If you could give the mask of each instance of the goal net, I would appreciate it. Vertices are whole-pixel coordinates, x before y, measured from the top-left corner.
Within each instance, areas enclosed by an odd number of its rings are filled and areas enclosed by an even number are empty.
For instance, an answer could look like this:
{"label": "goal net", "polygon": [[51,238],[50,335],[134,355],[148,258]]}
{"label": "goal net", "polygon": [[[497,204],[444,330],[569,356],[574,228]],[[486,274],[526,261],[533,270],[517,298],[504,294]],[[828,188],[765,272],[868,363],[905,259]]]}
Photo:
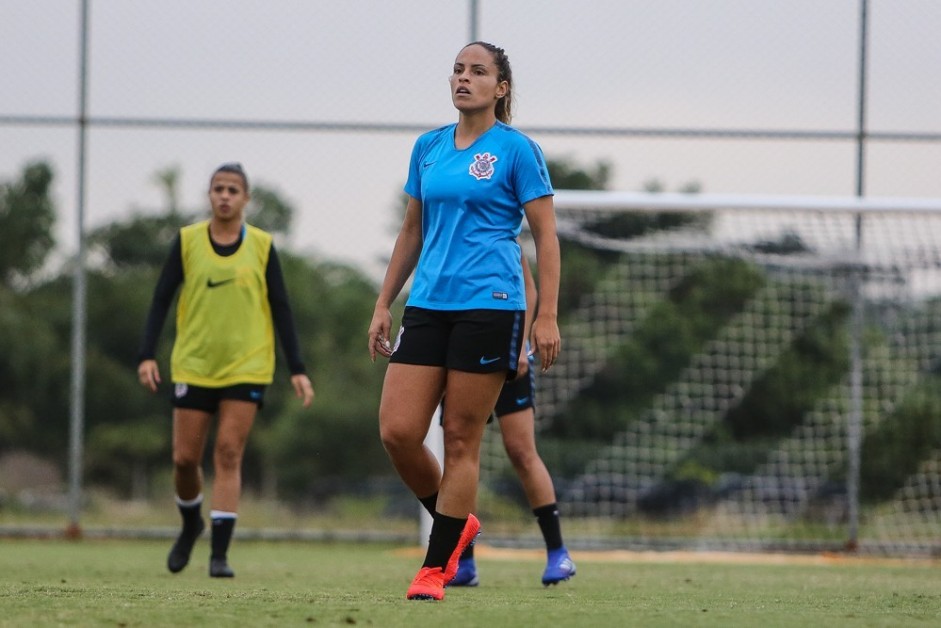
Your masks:
{"label": "goal net", "polygon": [[[555,199],[564,262],[560,314],[564,352],[550,373],[537,377],[537,444],[555,483],[566,541],[583,546],[764,550],[842,550],[891,554],[938,554],[941,543],[941,200],[733,196],[561,191]],[[499,429],[488,429],[482,459],[481,512],[514,502],[528,512],[520,484],[503,450]],[[535,527],[505,530],[537,543]]]}

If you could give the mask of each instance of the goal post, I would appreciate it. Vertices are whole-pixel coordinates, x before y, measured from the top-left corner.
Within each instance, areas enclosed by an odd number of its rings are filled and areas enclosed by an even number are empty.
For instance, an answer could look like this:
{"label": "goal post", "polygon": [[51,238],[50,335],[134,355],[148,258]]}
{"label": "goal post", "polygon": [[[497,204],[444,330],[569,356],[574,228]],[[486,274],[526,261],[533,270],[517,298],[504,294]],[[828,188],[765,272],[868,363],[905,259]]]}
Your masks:
{"label": "goal post", "polygon": [[[537,380],[537,444],[554,480],[568,540],[583,545],[749,549],[857,549],[862,552],[932,554],[941,550],[941,340],[941,199],[679,194],[562,190],[554,199],[564,262],[559,312],[564,347],[558,365]],[[498,429],[487,430],[482,463],[482,507],[496,508],[497,496],[518,482],[502,450]]]}

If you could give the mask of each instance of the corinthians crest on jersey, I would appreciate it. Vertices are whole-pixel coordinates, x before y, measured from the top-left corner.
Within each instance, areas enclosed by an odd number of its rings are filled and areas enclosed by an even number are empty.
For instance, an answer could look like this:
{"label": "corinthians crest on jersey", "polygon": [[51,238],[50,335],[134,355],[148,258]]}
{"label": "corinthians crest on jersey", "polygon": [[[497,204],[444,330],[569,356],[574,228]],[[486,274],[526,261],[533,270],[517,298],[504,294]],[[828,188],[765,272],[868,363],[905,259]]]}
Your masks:
{"label": "corinthians crest on jersey", "polygon": [[494,173],[494,168],[493,164],[499,159],[495,156],[492,156],[489,152],[479,153],[474,155],[474,160],[469,168],[469,174],[475,177],[477,180],[490,179]]}

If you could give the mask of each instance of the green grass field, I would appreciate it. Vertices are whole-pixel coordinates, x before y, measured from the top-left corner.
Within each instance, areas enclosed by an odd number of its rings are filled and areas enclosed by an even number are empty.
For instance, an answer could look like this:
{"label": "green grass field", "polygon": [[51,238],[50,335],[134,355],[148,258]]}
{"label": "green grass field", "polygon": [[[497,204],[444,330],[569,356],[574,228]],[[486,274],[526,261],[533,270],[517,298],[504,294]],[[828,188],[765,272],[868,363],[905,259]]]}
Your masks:
{"label": "green grass field", "polygon": [[928,562],[839,561],[833,564],[787,564],[699,561],[694,554],[686,561],[613,560],[611,555],[574,552],[579,574],[569,582],[545,589],[539,582],[543,562],[534,552],[477,551],[482,585],[475,589],[449,589],[443,602],[406,601],[403,595],[422,558],[419,549],[366,544],[234,541],[229,560],[238,575],[229,581],[207,577],[208,542],[202,539],[187,570],[174,576],[163,567],[169,541],[85,540],[0,540],[0,626],[304,626],[509,626],[762,626],[941,626],[941,564]]}

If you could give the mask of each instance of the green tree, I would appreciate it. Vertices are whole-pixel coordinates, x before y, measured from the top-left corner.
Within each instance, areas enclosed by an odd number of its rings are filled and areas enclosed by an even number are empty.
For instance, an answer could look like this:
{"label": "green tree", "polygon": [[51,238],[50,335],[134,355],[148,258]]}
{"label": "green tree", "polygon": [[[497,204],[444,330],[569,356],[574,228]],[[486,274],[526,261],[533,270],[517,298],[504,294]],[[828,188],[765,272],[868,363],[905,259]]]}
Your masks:
{"label": "green tree", "polygon": [[[591,294],[611,263],[619,257],[585,247],[579,243],[561,238],[562,270],[560,280],[559,303],[560,317],[564,321],[568,313],[574,310],[587,295]],[[554,190],[605,190],[611,178],[611,165],[605,161],[599,161],[588,167],[579,166],[575,161],[567,157],[547,159],[546,164]]]}
{"label": "green tree", "polygon": [[559,438],[592,440],[607,443],[631,422],[638,420],[656,395],[675,379],[689,361],[755,293],[765,282],[760,270],[740,260],[718,258],[705,261],[690,271],[638,324],[630,339],[612,350],[606,364],[570,406],[568,414],[579,417],[577,421],[558,421],[549,428],[548,433]]}
{"label": "green tree", "polygon": [[935,368],[935,372],[925,373],[924,377],[884,419],[868,428],[862,446],[861,458],[864,462],[860,471],[861,496],[864,501],[870,503],[892,499],[925,460],[931,460],[941,446],[941,377]]}
{"label": "green tree", "polygon": [[[64,445],[67,432],[67,405],[56,406],[50,402],[61,395],[56,390],[68,391],[69,355],[55,327],[48,320],[49,312],[37,304],[27,295],[19,294],[0,284],[0,403],[0,452],[23,448],[41,452],[47,446]],[[68,299],[55,306],[68,312]],[[64,447],[56,453],[65,454]],[[53,410],[53,414],[47,414],[46,409]]]}
{"label": "green tree", "polygon": [[178,166],[169,166],[155,173],[154,178],[155,183],[162,189],[166,197],[167,211],[170,214],[178,213],[180,209],[179,202],[179,188],[178,184],[181,177]]}
{"label": "green tree", "polygon": [[16,279],[27,279],[44,264],[55,243],[53,232],[55,214],[52,200],[49,194],[54,175],[51,166],[44,162],[35,162],[24,167],[20,180],[0,184],[0,281],[8,285]]}
{"label": "green tree", "polygon": [[606,190],[611,176],[611,166],[609,162],[603,161],[597,161],[590,169],[578,165],[570,158],[547,159],[546,165],[554,189],[585,190]]}
{"label": "green tree", "polygon": [[278,404],[276,410],[268,412],[266,395],[266,414],[274,418],[264,421],[263,434],[256,444],[267,446],[265,463],[267,472],[276,471],[278,494],[294,497],[309,495],[315,485],[329,479],[334,491],[342,490],[344,483],[336,478],[352,479],[388,474],[391,470],[378,437],[377,411],[384,370],[366,357],[364,339],[372,314],[376,296],[375,285],[358,271],[346,266],[285,255],[282,262],[300,337],[316,392],[314,404],[308,412],[301,409],[286,386],[287,375],[283,361],[279,361],[279,376],[270,390],[271,401]]}
{"label": "green tree", "polygon": [[294,208],[288,203],[274,190],[260,185],[254,188],[251,193],[252,198],[246,210],[246,221],[253,225],[273,234],[286,234],[290,232],[294,214]]}
{"label": "green tree", "polygon": [[[67,430],[57,428],[65,423],[67,412],[61,412],[50,418],[45,414],[43,405],[55,398],[57,388],[68,391],[68,343],[63,344],[55,326],[49,322],[49,311],[32,300],[30,283],[35,272],[43,266],[54,242],[52,231],[55,219],[54,207],[50,192],[53,176],[53,169],[43,161],[26,165],[18,180],[0,184],[0,357],[0,452],[24,447],[38,452],[47,443],[55,443]],[[67,294],[59,314],[69,315]]]}
{"label": "green tree", "polygon": [[[563,265],[560,287],[560,315],[564,321],[568,313],[575,309],[583,300],[594,292],[598,283],[621,258],[620,254],[584,246],[575,240],[560,238]],[[631,213],[602,214],[586,218],[582,226],[583,231],[608,238],[621,239],[640,237],[652,232],[685,226],[698,222],[705,224],[708,219],[687,214],[674,212],[648,213]],[[613,171],[609,162],[602,160],[588,166],[581,166],[569,157],[547,159],[547,167],[554,190],[607,190]],[[657,179],[650,179],[642,185],[646,192],[656,193],[666,191],[666,186]],[[698,193],[702,187],[697,181],[689,181],[680,187],[680,193]]]}

